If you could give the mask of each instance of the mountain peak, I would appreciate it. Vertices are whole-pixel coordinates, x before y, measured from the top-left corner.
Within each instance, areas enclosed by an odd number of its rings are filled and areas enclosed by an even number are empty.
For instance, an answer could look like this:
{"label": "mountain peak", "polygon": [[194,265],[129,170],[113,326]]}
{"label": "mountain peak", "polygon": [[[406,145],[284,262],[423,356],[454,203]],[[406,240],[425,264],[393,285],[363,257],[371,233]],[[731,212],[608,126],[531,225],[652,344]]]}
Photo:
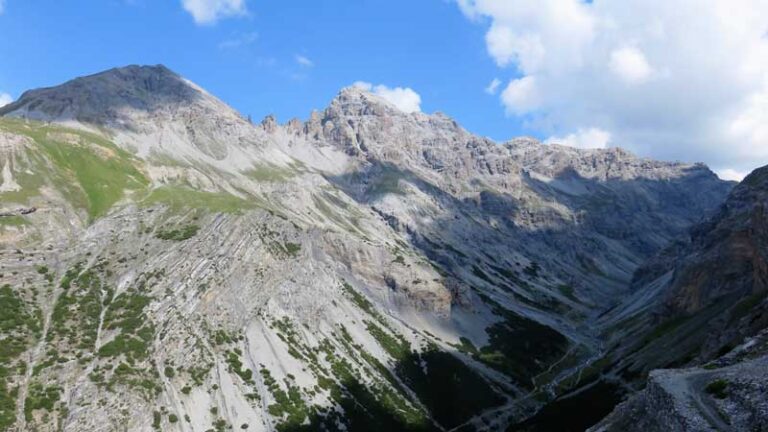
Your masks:
{"label": "mountain peak", "polygon": [[207,97],[213,98],[199,87],[162,65],[149,66],[129,65],[74,79],[58,86],[27,91],[15,102],[1,109],[0,115],[48,121],[72,120],[84,123],[105,124],[119,124],[121,115],[125,110],[152,111],[175,106],[195,103]]}
{"label": "mountain peak", "polygon": [[[175,158],[198,159],[208,157],[221,161],[231,153],[230,143],[253,142],[253,126],[233,109],[198,86],[162,65],[148,66],[130,65],[74,79],[57,86],[25,92],[18,101],[0,109],[1,116],[61,123],[84,129],[110,129],[116,141],[143,156],[158,152]],[[180,143],[193,143],[192,147]]]}
{"label": "mountain peak", "polygon": [[730,195],[723,208],[724,213],[743,214],[752,213],[757,211],[761,216],[766,202],[768,202],[768,166],[764,166],[755,170],[744,178],[742,182],[735,186]]}
{"label": "mountain peak", "polygon": [[360,85],[352,85],[342,89],[332,101],[330,105],[329,109],[340,112],[346,115],[401,115],[405,114],[390,102]]}
{"label": "mountain peak", "polygon": [[102,76],[116,76],[125,78],[133,76],[160,76],[179,77],[179,75],[164,65],[163,64],[151,65],[139,65],[133,64],[124,66],[112,68],[92,75],[77,78],[74,80],[85,80]]}
{"label": "mountain peak", "polygon": [[200,91],[201,89],[162,64],[156,65],[131,65],[114,68],[95,74],[78,78],[72,81],[86,84],[97,82],[109,82],[113,84],[121,83],[125,87],[133,87],[142,88],[148,91],[154,92],[167,93],[171,90],[177,88],[190,88]]}
{"label": "mountain peak", "polygon": [[743,188],[747,187],[753,190],[757,190],[768,191],[768,165],[760,168],[756,169],[751,173],[747,175],[739,186],[739,188]]}

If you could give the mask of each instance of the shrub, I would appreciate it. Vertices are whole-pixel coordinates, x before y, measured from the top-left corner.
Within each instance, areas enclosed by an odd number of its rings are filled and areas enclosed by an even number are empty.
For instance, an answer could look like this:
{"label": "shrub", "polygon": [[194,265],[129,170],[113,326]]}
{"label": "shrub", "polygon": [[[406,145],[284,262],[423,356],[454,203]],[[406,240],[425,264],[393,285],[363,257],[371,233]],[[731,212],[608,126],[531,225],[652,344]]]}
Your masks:
{"label": "shrub", "polygon": [[25,417],[27,421],[31,420],[33,411],[38,410],[53,411],[55,403],[60,400],[60,395],[63,391],[59,386],[51,386],[45,387],[41,384],[35,383],[29,388],[29,393],[25,401]]}
{"label": "shrub", "polygon": [[173,378],[175,375],[175,370],[170,366],[166,366],[164,369],[164,375],[168,378]]}
{"label": "shrub", "polygon": [[179,229],[167,230],[162,230],[157,233],[156,237],[160,239],[165,240],[181,241],[186,240],[196,235],[199,230],[199,226],[195,225],[188,225]]}
{"label": "shrub", "polygon": [[723,399],[727,397],[727,392],[728,382],[722,379],[718,379],[711,382],[705,387],[705,391],[710,394],[719,399]]}
{"label": "shrub", "polygon": [[289,256],[295,256],[300,252],[301,248],[301,244],[288,242],[284,245],[286,251]]}
{"label": "shrub", "polygon": [[158,411],[154,411],[153,414],[153,425],[152,423],[153,428],[159,430],[161,425],[161,419],[162,421],[161,413]]}

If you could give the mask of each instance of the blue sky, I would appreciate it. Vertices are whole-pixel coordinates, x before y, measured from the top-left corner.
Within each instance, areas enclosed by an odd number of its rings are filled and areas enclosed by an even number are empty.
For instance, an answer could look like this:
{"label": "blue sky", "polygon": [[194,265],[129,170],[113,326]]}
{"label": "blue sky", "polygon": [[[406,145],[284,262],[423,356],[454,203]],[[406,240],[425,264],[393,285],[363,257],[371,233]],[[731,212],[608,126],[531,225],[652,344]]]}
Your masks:
{"label": "blue sky", "polygon": [[71,78],[126,64],[163,64],[194,81],[255,120],[274,113],[282,123],[295,116],[305,120],[312,109],[323,109],[339,90],[358,81],[395,88],[420,97],[422,111],[447,113],[470,131],[501,141],[520,135],[536,136],[546,142],[585,148],[620,146],[644,157],[706,163],[723,177],[737,180],[758,166],[768,164],[768,3],[764,0],[405,0],[66,0],[0,0],[0,106],[27,89],[58,84]]}
{"label": "blue sky", "polygon": [[[495,62],[485,53],[484,29],[468,21],[454,4],[441,0],[269,1],[248,3],[248,14],[199,26],[177,1],[122,0],[36,1],[8,0],[0,21],[0,90],[18,98],[25,89],[54,85],[74,77],[121,65],[162,63],[207,89],[240,111],[257,119],[273,112],[282,123],[293,117],[307,118],[312,109],[323,109],[341,88],[358,81],[415,88],[421,95],[424,112],[442,111],[456,118],[469,130],[498,139],[507,139],[525,132],[518,123],[506,117],[499,100],[482,91],[496,73]],[[299,64],[298,55],[310,60],[313,65]]]}

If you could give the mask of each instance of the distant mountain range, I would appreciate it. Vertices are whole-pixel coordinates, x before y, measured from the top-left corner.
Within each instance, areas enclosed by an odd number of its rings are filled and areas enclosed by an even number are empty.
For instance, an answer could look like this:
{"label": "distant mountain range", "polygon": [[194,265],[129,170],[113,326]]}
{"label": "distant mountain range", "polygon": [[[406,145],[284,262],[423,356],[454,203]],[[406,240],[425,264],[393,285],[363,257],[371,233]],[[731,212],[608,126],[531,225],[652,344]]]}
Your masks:
{"label": "distant mountain range", "polygon": [[413,431],[586,430],[622,402],[595,430],[702,430],[766,428],[766,400],[754,392],[764,387],[766,309],[768,168],[756,171],[739,185],[722,181],[704,165],[662,162],[637,157],[621,149],[580,150],[521,137],[502,144],[471,134],[443,114],[404,113],[380,97],[356,87],[344,88],[325,110],[280,125],[272,116],[255,125],[209,93],[163,66],[130,66],[76,79],[56,87],[29,91],[0,110],[0,336],[0,431]]}

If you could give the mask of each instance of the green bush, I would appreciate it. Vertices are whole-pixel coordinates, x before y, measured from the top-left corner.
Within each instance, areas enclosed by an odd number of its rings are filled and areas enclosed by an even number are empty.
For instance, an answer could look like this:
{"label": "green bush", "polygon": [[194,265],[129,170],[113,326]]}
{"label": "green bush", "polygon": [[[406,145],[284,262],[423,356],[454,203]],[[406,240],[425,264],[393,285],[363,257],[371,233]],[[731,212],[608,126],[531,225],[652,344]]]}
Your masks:
{"label": "green bush", "polygon": [[161,418],[161,413],[158,411],[154,411],[153,414],[153,421],[152,425],[154,429],[159,430],[160,430],[162,417]]}
{"label": "green bush", "polygon": [[167,230],[162,230],[157,233],[156,237],[163,240],[183,241],[188,239],[196,235],[200,228],[196,225],[188,225],[179,229]]}
{"label": "green bush", "polygon": [[237,353],[238,350],[236,348],[236,352],[229,352],[226,361],[229,366],[229,371],[235,373],[242,378],[245,382],[249,384],[253,382],[253,371],[247,368],[243,368],[243,364],[239,357]]}
{"label": "green bush", "polygon": [[49,412],[53,410],[55,405],[58,401],[63,390],[57,386],[51,386],[45,387],[39,383],[35,383],[30,387],[28,396],[25,401],[24,411],[26,420],[31,422],[33,411],[42,409]]}
{"label": "green bush", "polygon": [[284,245],[286,252],[291,256],[295,256],[300,252],[301,248],[301,244],[288,242],[284,244]]}
{"label": "green bush", "polygon": [[173,378],[175,375],[175,370],[170,366],[166,366],[164,369],[164,375],[168,378]]}
{"label": "green bush", "polygon": [[722,379],[718,379],[711,382],[705,387],[705,391],[710,394],[719,399],[723,399],[727,397],[728,393],[727,392],[728,382]]}

